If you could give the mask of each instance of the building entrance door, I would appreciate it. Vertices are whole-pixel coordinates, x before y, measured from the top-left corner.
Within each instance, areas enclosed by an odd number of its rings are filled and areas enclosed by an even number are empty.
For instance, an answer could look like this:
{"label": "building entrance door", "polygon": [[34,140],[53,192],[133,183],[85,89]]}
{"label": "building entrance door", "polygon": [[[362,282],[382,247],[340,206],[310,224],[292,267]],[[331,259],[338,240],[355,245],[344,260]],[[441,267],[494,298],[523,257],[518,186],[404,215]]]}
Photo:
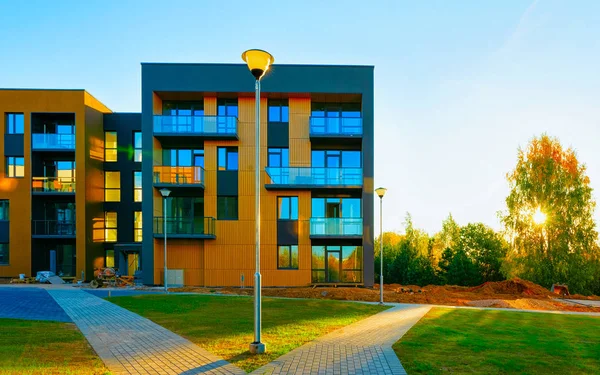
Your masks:
{"label": "building entrance door", "polygon": [[140,260],[139,253],[137,252],[131,252],[127,253],[127,275],[130,276],[134,276],[135,272],[140,269]]}

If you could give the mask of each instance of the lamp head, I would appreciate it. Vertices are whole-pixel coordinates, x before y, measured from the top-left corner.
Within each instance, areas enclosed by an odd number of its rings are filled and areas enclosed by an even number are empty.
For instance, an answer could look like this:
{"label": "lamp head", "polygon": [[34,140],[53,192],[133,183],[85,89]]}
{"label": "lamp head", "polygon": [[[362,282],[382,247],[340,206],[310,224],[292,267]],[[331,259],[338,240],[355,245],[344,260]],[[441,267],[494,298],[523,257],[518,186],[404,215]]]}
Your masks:
{"label": "lamp head", "polygon": [[160,191],[161,195],[165,198],[169,197],[169,196],[171,192],[169,189],[163,188],[164,189],[160,189]]}
{"label": "lamp head", "polygon": [[244,52],[241,56],[243,61],[247,63],[249,69],[253,75],[257,79],[255,80],[260,80],[274,62],[273,56],[269,53],[263,50],[255,49],[251,49]]}
{"label": "lamp head", "polygon": [[375,190],[375,191],[380,198],[384,198],[383,197],[385,194],[387,190],[386,188],[380,187],[376,189]]}

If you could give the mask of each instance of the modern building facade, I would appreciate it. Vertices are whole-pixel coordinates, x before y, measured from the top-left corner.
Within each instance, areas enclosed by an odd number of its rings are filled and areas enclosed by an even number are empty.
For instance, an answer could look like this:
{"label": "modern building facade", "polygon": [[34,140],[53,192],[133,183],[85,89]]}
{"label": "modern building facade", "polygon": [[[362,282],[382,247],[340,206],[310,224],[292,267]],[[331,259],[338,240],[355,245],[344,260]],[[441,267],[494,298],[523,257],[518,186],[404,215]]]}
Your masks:
{"label": "modern building facade", "polygon": [[[254,273],[255,119],[254,81],[244,64],[142,64],[142,113],[112,113],[84,91],[0,90],[0,111],[3,115],[5,176],[0,188],[0,241],[0,253],[0,277],[49,269],[90,280],[96,268],[115,267],[126,274],[139,276],[145,285],[164,284],[164,236],[166,227],[168,277],[169,285],[252,286]],[[343,283],[371,286],[373,282],[373,66],[274,65],[263,80],[261,99],[261,184],[261,270],[264,286],[304,286],[312,284]],[[17,149],[13,128],[21,130],[22,150]],[[165,201],[159,190],[166,189],[171,193]],[[61,95],[73,95],[68,107]],[[37,150],[47,143],[55,148]],[[27,240],[31,247],[20,245]]]}

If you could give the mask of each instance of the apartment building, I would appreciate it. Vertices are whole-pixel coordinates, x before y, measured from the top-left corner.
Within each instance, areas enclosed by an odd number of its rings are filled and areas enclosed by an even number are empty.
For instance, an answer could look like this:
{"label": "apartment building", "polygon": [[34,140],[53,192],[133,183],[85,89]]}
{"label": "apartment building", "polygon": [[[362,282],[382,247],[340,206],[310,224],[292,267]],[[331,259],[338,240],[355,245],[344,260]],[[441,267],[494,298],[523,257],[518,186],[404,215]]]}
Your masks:
{"label": "apartment building", "polygon": [[[244,64],[142,64],[142,113],[113,113],[84,90],[0,90],[1,129],[6,133],[0,147],[6,157],[0,189],[0,277],[47,270],[89,280],[98,267],[114,267],[126,274],[139,276],[145,285],[164,284],[164,236],[166,228],[169,285],[252,286],[254,269],[255,123],[254,80]],[[344,283],[369,286],[373,284],[373,66],[274,65],[262,81],[260,166],[261,222],[261,270],[264,286],[303,286],[311,284]]]}

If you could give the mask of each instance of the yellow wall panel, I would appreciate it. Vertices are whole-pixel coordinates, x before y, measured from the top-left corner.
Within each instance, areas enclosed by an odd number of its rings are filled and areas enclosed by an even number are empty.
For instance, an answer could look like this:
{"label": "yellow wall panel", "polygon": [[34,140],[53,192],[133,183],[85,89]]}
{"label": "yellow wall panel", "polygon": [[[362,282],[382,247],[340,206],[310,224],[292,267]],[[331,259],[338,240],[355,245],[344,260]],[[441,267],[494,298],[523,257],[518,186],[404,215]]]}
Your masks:
{"label": "yellow wall panel", "polygon": [[153,114],[156,115],[162,115],[162,99],[155,93],[153,93]]}
{"label": "yellow wall panel", "polygon": [[205,115],[210,116],[218,115],[217,114],[217,98],[215,97],[204,97],[204,111]]}
{"label": "yellow wall panel", "polygon": [[[167,239],[167,265],[168,269],[183,269],[184,273],[184,283],[187,285],[204,285],[204,240]],[[164,243],[162,239],[154,239],[154,254],[155,282],[162,284],[164,283],[163,277],[164,273]]]}

